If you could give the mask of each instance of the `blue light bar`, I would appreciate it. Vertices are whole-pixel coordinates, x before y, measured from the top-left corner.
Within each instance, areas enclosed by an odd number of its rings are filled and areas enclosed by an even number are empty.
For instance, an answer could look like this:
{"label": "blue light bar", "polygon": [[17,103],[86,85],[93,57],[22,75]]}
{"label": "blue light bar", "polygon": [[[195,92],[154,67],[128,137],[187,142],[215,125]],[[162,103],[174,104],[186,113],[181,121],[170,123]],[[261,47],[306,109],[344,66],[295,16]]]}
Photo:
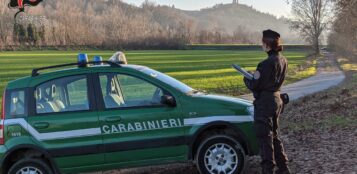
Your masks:
{"label": "blue light bar", "polygon": [[99,63],[100,62],[103,60],[101,56],[94,56],[93,61],[94,62],[98,62],[98,63],[93,63],[96,65],[102,65],[102,63]]}
{"label": "blue light bar", "polygon": [[83,53],[79,53],[78,55],[78,59],[79,67],[87,67],[88,59],[88,55]]}

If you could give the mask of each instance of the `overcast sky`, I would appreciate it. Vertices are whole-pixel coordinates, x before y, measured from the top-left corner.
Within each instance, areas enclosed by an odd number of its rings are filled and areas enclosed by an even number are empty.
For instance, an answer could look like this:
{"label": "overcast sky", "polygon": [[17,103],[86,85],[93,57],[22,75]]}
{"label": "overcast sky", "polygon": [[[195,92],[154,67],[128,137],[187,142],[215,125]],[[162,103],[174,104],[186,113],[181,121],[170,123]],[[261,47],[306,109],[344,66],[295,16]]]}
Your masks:
{"label": "overcast sky", "polygon": [[[278,17],[282,16],[289,17],[290,11],[290,7],[286,2],[286,0],[239,0],[239,3],[244,4],[251,6],[251,5],[256,9],[263,12],[267,12],[274,15]],[[151,2],[155,2],[158,4],[162,4],[172,6],[170,5],[175,5],[176,8],[187,10],[198,10],[202,8],[211,7],[216,4],[223,3],[230,3],[234,0],[150,0]],[[125,2],[139,6],[145,0],[122,0]]]}

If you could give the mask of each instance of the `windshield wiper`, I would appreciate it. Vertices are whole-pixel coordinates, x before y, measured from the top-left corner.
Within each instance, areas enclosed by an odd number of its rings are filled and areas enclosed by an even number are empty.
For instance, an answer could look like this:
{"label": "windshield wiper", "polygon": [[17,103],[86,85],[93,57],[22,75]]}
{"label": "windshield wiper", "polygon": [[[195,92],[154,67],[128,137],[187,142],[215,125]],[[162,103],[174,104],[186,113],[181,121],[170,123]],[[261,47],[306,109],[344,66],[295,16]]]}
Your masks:
{"label": "windshield wiper", "polygon": [[189,95],[202,93],[203,94],[207,94],[207,92],[203,90],[201,90],[193,89],[193,90],[187,93],[188,95],[189,93]]}

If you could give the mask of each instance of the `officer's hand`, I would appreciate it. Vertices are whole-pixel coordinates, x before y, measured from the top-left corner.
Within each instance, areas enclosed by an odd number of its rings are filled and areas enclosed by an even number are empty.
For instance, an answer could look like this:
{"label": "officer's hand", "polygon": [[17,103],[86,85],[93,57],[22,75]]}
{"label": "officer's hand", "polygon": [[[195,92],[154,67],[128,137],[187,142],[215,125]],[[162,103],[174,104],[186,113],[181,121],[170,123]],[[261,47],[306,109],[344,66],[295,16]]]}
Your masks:
{"label": "officer's hand", "polygon": [[250,89],[251,83],[251,81],[245,77],[243,79],[245,86],[249,89]]}
{"label": "officer's hand", "polygon": [[244,77],[243,80],[245,83],[245,84],[249,83],[250,80],[248,78]]}

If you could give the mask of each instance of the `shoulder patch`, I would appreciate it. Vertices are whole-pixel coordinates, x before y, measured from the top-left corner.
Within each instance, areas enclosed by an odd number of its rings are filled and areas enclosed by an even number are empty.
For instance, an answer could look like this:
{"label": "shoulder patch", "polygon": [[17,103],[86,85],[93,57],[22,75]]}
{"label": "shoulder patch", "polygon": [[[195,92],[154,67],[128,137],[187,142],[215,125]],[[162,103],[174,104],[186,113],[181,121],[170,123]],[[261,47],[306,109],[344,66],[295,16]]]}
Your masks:
{"label": "shoulder patch", "polygon": [[257,80],[261,77],[259,76],[261,76],[259,71],[255,71],[255,73],[253,75],[254,79]]}

